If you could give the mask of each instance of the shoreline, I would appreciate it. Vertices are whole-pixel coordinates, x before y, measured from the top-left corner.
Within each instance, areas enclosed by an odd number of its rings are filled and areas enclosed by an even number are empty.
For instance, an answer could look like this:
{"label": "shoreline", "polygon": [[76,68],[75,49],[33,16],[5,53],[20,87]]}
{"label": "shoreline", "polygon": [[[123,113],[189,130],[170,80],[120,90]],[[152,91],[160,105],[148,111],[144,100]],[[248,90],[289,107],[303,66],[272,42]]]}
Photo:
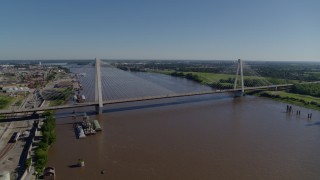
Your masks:
{"label": "shoreline", "polygon": [[260,97],[262,97],[275,100],[275,101],[287,103],[299,106],[306,108],[315,110],[320,111],[320,103],[317,101],[307,101],[312,98],[313,98],[316,100],[318,98],[310,96],[284,92],[282,91],[259,91],[261,92],[253,93],[248,93],[248,94]]}

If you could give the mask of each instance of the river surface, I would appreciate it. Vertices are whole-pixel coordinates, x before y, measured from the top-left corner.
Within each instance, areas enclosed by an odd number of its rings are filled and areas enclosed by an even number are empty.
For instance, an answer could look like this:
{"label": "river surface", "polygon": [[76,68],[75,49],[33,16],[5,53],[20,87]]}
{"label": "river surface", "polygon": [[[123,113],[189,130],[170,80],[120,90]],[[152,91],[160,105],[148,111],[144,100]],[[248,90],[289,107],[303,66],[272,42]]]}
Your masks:
{"label": "river surface", "polygon": [[[207,91],[212,90],[212,88],[183,78],[170,76],[161,74],[140,72],[129,72],[110,67],[101,67],[102,86],[103,100],[109,100],[124,99],[142,97],[163,95],[181,93],[192,92],[196,92]],[[82,93],[87,97],[87,101],[94,101],[95,97],[95,68],[74,68],[70,70],[77,73],[86,73],[86,76],[78,78],[83,86],[83,90]]]}
{"label": "river surface", "polygon": [[[50,148],[48,165],[56,168],[57,179],[135,179],[139,180],[150,179],[172,179],[176,180],[201,179],[209,180],[216,179],[278,179],[299,180],[303,179],[316,180],[320,179],[320,140],[319,112],[299,107],[293,106],[294,110],[301,109],[301,116],[286,114],[286,104],[263,98],[248,96],[240,98],[234,98],[227,94],[216,94],[190,97],[158,100],[105,106],[103,115],[91,115],[90,119],[98,119],[104,131],[83,139],[77,139],[73,127],[73,123],[82,120],[80,116],[75,120],[71,118],[58,118],[56,127],[57,135],[57,142]],[[109,83],[115,83],[106,85],[107,81],[102,81],[109,90],[109,96],[104,89],[104,99],[125,98],[143,94],[148,96],[164,93],[205,90],[209,88],[187,80],[163,75],[148,73],[131,73],[113,69],[117,75],[109,74]],[[80,168],[74,166],[79,158],[85,159],[85,167]],[[76,112],[92,112],[94,108],[81,108]],[[312,120],[307,120],[307,113],[313,113]],[[63,110],[56,114],[67,114],[72,111]],[[88,97],[93,98],[89,92],[89,88],[84,90]],[[127,91],[134,91],[139,90],[128,95]],[[127,89],[124,81],[129,83]],[[136,79],[141,82],[131,82]],[[104,175],[100,172],[104,170]]]}

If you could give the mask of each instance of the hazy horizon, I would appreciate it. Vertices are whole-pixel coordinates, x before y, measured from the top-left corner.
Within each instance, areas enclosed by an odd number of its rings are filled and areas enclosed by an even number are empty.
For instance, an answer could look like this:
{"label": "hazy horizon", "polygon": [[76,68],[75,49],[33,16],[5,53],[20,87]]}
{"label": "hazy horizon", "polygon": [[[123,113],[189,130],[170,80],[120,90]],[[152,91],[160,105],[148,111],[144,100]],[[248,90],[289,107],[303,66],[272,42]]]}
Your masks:
{"label": "hazy horizon", "polygon": [[[236,61],[239,59],[113,59],[99,58],[100,60],[111,61]],[[7,61],[34,61],[38,62],[55,61],[94,61],[94,58],[90,58],[92,59],[0,59],[0,62]],[[308,61],[302,60],[252,60],[242,59],[243,61],[252,62],[299,62],[303,63],[310,62],[315,62],[320,63],[320,61],[318,60],[306,60]]]}

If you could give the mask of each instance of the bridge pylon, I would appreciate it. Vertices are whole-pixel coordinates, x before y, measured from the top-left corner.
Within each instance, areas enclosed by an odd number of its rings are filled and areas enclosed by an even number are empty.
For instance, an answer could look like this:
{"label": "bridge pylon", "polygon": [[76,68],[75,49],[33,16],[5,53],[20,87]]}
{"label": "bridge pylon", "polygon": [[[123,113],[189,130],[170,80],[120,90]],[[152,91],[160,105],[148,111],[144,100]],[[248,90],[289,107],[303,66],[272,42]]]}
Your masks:
{"label": "bridge pylon", "polygon": [[101,64],[100,59],[96,58],[95,61],[95,68],[96,72],[95,81],[95,102],[98,102],[98,106],[97,104],[96,109],[97,114],[102,114],[103,109],[103,105],[102,90],[101,76],[101,72],[100,68]]}
{"label": "bridge pylon", "polygon": [[243,64],[241,59],[238,59],[238,63],[236,75],[234,83],[234,90],[238,89],[237,88],[238,82],[238,77],[240,73],[241,86],[241,90],[239,91],[235,91],[235,97],[243,96],[244,94],[244,84],[243,69]]}

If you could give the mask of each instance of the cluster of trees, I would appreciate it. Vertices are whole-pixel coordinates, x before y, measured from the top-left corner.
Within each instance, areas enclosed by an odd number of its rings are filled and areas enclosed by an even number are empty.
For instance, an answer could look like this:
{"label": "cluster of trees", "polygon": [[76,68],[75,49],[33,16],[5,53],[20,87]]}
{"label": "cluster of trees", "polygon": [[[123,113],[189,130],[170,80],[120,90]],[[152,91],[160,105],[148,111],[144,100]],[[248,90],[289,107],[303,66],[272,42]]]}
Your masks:
{"label": "cluster of trees", "polygon": [[175,72],[170,73],[170,75],[179,77],[183,77],[190,80],[197,81],[195,82],[203,83],[203,81],[197,74],[187,73],[179,72],[173,71]]}
{"label": "cluster of trees", "polygon": [[47,81],[51,81],[54,80],[57,74],[57,72],[51,71],[48,75],[47,77]]}
{"label": "cluster of trees", "polygon": [[291,92],[293,93],[307,95],[318,97],[320,97],[320,84],[296,84],[292,87]]}
{"label": "cluster of trees", "polygon": [[[235,73],[236,69],[233,66],[234,62],[232,61],[222,61],[224,62],[218,61],[172,61],[167,61],[129,61],[125,63],[120,61],[121,62],[112,62],[111,64],[116,67],[118,68],[126,71],[130,69],[132,71],[142,71],[142,72],[150,70],[171,70],[185,72],[201,72],[222,73]],[[232,67],[234,68],[229,68]]]}
{"label": "cluster of trees", "polygon": [[39,142],[37,147],[35,151],[35,164],[34,164],[36,172],[41,173],[42,173],[47,163],[48,159],[48,151],[51,144],[55,142],[56,138],[55,129],[55,119],[52,111],[46,111],[44,114],[46,118],[46,119],[43,124],[41,129],[42,133],[42,140]]}
{"label": "cluster of trees", "polygon": [[187,73],[185,76],[185,78],[191,80],[202,83],[203,81],[197,74]]}
{"label": "cluster of trees", "polygon": [[216,89],[233,89],[234,85],[233,83],[225,83],[218,81],[220,82],[214,82],[211,84],[209,85],[212,87]]}
{"label": "cluster of trees", "polygon": [[[234,85],[235,78],[230,78],[226,79],[221,79],[217,82],[210,84],[211,87],[219,89],[231,89],[235,86]],[[267,80],[259,79],[244,79],[244,86],[247,87],[251,87],[264,86],[269,85],[269,82],[265,81]],[[239,87],[240,84],[238,84]],[[239,81],[237,82],[239,83]]]}
{"label": "cluster of trees", "polygon": [[307,66],[303,68],[303,67],[291,65],[287,65],[285,66],[281,65],[275,66],[277,65],[273,65],[271,66],[262,66],[254,68],[253,69],[260,75],[264,77],[270,77],[274,78],[291,80],[310,81],[319,81],[320,79],[320,74],[314,72],[315,69],[314,66]]}
{"label": "cluster of trees", "polygon": [[181,77],[185,77],[184,73],[183,72],[179,72],[175,71],[169,74],[172,76]]}
{"label": "cluster of trees", "polygon": [[302,80],[307,81],[320,81],[320,73],[317,73],[312,72],[308,73],[304,73],[304,79]]}
{"label": "cluster of trees", "polygon": [[217,82],[214,82],[210,84],[209,85],[214,88],[219,89],[231,89],[233,88],[235,79],[233,78],[230,78],[226,79],[221,79]]}
{"label": "cluster of trees", "polygon": [[15,77],[15,73],[6,73],[2,76],[9,77]]}

